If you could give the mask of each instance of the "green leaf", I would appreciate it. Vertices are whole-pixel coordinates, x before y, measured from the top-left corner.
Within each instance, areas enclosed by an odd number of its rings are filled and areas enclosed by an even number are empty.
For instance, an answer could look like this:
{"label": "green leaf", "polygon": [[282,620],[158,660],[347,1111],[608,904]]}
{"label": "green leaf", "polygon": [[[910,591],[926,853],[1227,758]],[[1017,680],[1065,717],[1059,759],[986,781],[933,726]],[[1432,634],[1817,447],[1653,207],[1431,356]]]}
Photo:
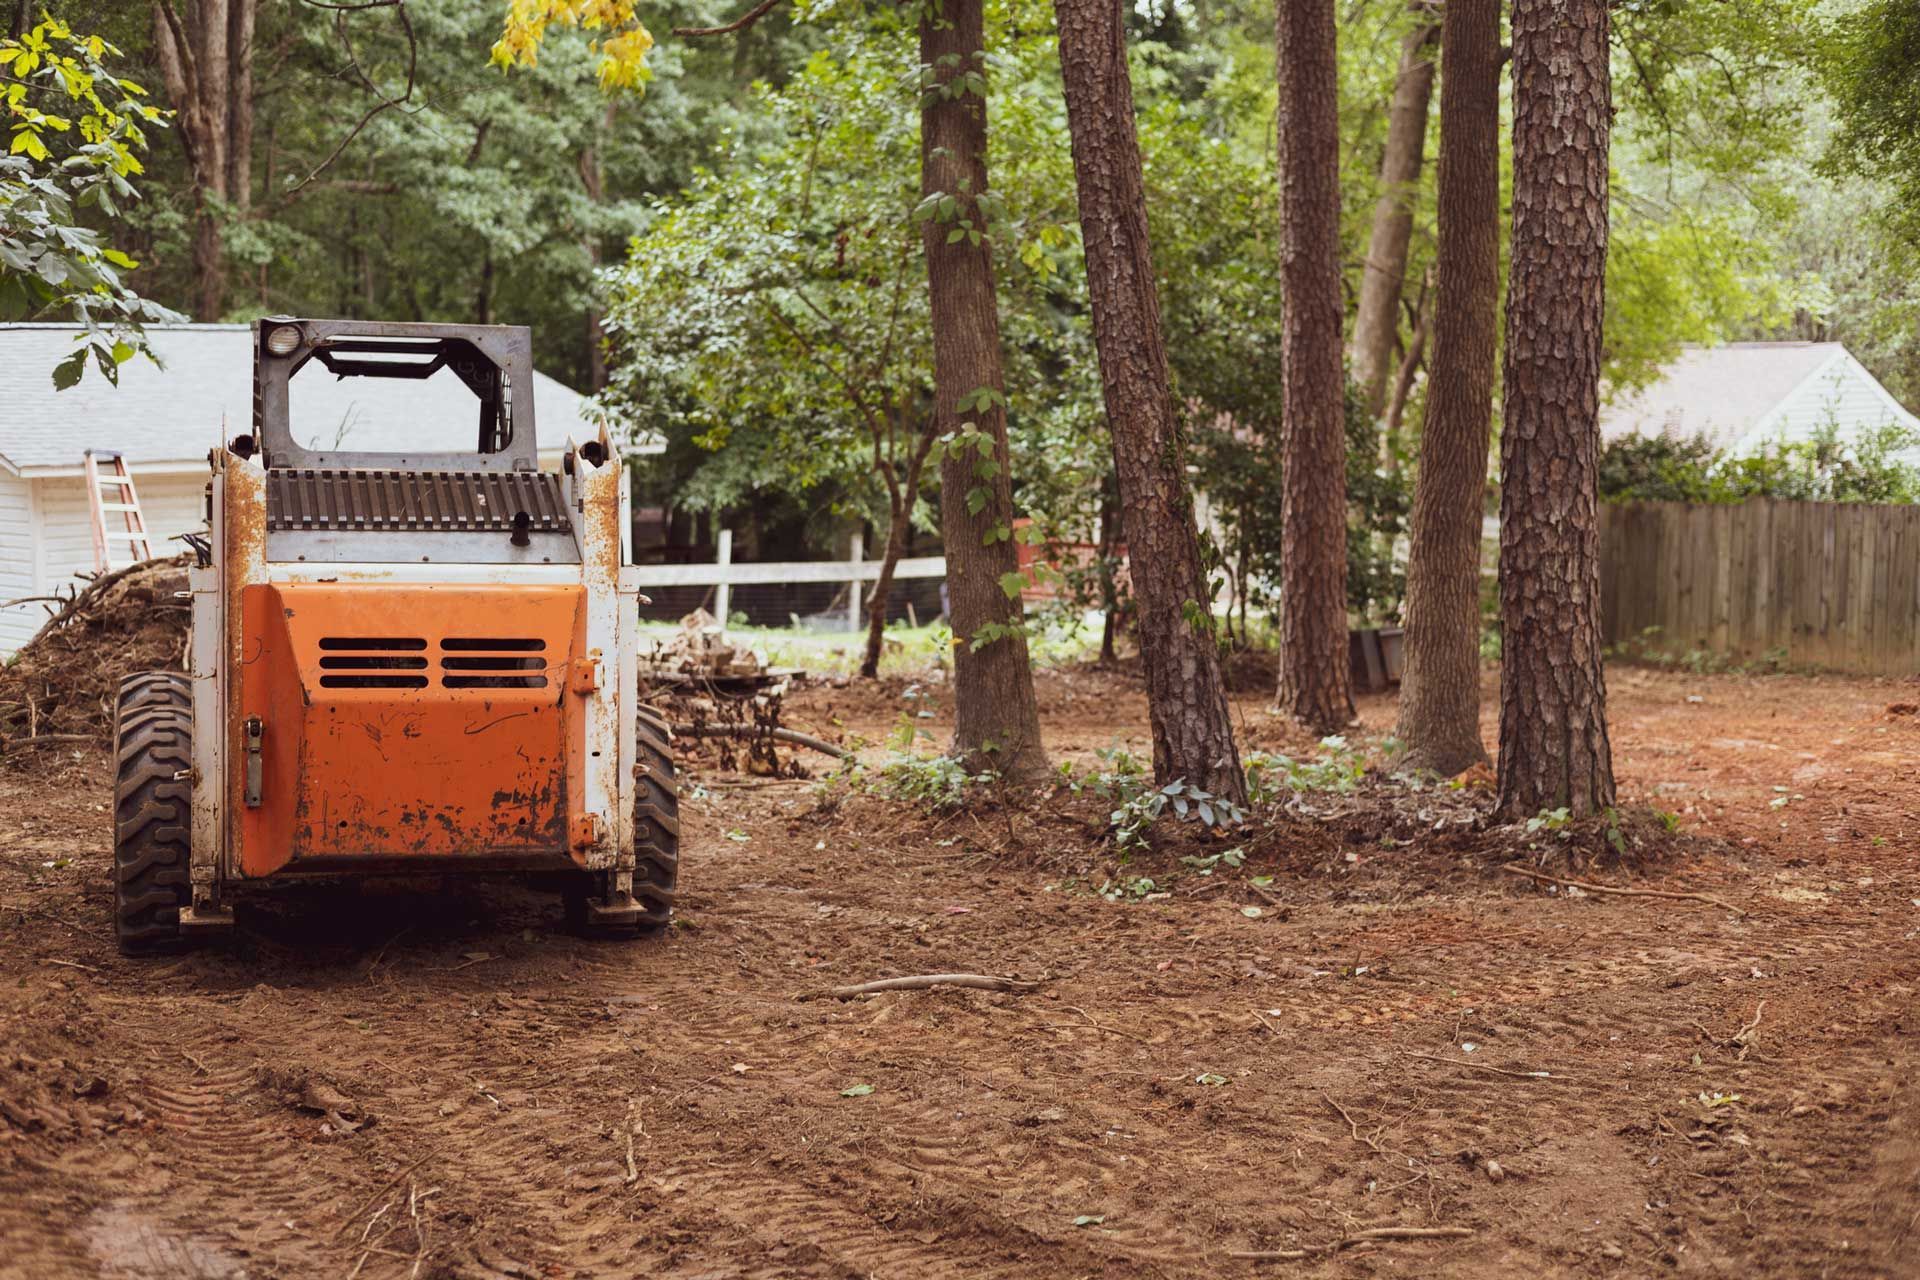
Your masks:
{"label": "green leaf", "polygon": [[957,228],[948,232],[945,243],[951,245],[966,239],[969,233],[962,229]]}
{"label": "green leaf", "polygon": [[1028,584],[1028,579],[1024,573],[1017,571],[1001,574],[998,580],[1003,593],[1010,599],[1017,599]]}
{"label": "green leaf", "polygon": [[840,1096],[849,1098],[864,1097],[872,1094],[875,1090],[875,1086],[869,1083],[860,1083],[842,1090]]}
{"label": "green leaf", "polygon": [[52,373],[52,379],[56,390],[65,390],[77,384],[83,375],[89,349],[82,347],[56,365]]}

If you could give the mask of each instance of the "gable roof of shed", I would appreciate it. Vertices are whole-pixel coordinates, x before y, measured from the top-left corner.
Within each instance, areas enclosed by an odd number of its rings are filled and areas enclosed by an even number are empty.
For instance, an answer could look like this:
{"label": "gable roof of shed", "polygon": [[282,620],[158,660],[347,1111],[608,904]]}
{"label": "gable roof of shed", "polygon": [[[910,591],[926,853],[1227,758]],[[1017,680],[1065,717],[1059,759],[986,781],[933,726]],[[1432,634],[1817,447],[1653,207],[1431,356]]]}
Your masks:
{"label": "gable roof of shed", "polygon": [[[80,471],[83,450],[119,451],[136,471],[204,465],[207,452],[251,423],[252,353],[248,325],[198,324],[147,326],[147,336],[162,366],[139,356],[122,366],[117,388],[92,368],[74,388],[56,392],[51,381],[51,368],[71,353],[80,330],[66,324],[0,323],[0,473],[56,474]],[[377,400],[366,395],[368,379],[335,379],[303,372],[295,384],[296,425],[303,420],[329,424],[328,442],[368,451],[470,447],[476,419],[470,394],[454,382],[458,395],[447,394],[445,378],[416,381],[380,379]],[[559,451],[569,436],[581,441],[599,433],[583,411],[583,396],[537,371],[534,377],[536,424],[543,453]]]}
{"label": "gable roof of shed", "polygon": [[1661,377],[1645,388],[1625,393],[1601,409],[1600,422],[1603,441],[1630,435],[1690,437],[1704,433],[1719,449],[1733,445],[1783,404],[1808,380],[1847,352],[1838,342],[1739,342],[1716,347],[1687,347],[1663,369]]}

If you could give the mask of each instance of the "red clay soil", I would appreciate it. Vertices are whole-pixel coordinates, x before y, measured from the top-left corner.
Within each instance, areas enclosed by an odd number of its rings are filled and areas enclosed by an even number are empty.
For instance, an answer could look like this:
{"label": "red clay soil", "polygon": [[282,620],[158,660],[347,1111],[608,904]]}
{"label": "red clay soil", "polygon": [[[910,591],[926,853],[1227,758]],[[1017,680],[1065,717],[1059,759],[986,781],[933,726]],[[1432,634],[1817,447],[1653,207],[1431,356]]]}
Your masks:
{"label": "red clay soil", "polygon": [[[660,944],[606,946],[563,935],[558,903],[508,885],[302,896],[255,910],[230,949],[139,963],[117,959],[107,935],[107,763],[89,749],[0,773],[0,1276],[393,1277],[1569,1276],[1920,1277],[1920,780],[1917,690],[1889,682],[1615,672],[1610,682],[1622,790],[1717,838],[1637,874],[1591,870],[1608,884],[1713,895],[1728,903],[1556,892],[1502,873],[1446,837],[1459,793],[1435,792],[1440,832],[1406,846],[1300,821],[1259,842],[1245,872],[1202,877],[1163,850],[1122,869],[1071,798],[929,819],[866,795],[821,807],[808,784],[689,778],[682,925]],[[1117,740],[1144,751],[1144,703],[1127,678],[1080,670],[1047,676],[1042,699],[1055,753],[1080,757]],[[801,694],[790,722],[879,740],[907,706],[894,686]],[[1031,992],[907,991],[844,1001],[812,998],[834,984],[955,969],[1037,981]],[[1237,700],[1244,744],[1307,750],[1250,693]],[[1115,903],[1090,888],[1146,872],[1167,897]],[[1362,746],[1391,727],[1390,701],[1364,702]],[[1221,849],[1189,829],[1167,833],[1178,853]],[[935,682],[924,724],[941,733],[948,701]]]}

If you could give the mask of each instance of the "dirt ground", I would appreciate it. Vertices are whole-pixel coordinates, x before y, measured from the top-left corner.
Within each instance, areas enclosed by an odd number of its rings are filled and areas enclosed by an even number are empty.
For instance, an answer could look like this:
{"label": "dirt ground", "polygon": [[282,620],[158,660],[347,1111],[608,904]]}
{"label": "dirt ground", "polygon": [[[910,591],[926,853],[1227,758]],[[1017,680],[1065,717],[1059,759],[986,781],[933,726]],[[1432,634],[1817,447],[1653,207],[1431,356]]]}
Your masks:
{"label": "dirt ground", "polygon": [[[1613,740],[1622,788],[1715,840],[1644,874],[1590,871],[1612,884],[1714,895],[1745,914],[1690,899],[1563,894],[1497,871],[1445,831],[1404,844],[1301,823],[1268,834],[1242,872],[1201,876],[1165,852],[1120,869],[1070,798],[933,819],[860,795],[822,808],[808,785],[688,778],[681,926],[657,945],[597,945],[562,934],[558,903],[510,886],[302,897],[255,911],[231,948],[159,961],[121,961],[108,938],[108,767],[90,750],[0,768],[0,1277],[587,1277],[1571,1276],[1920,1277],[1920,774],[1920,689],[1892,682],[1615,671]],[[1115,741],[1145,751],[1144,698],[1128,678],[1079,669],[1043,679],[1050,748],[1078,760]],[[937,683],[908,700],[896,685],[805,692],[788,719],[798,727],[879,738],[907,708],[938,736],[950,709]],[[1035,990],[903,992],[854,1000],[808,999],[834,984],[951,969],[1020,976]],[[1305,751],[1250,692],[1238,700],[1244,745]],[[1092,889],[1132,874],[1154,874],[1163,897],[1112,902]],[[1387,732],[1391,700],[1371,698],[1356,743]],[[1382,1226],[1457,1233],[1367,1241]],[[1304,1251],[1305,1257],[1254,1262],[1243,1251]]]}

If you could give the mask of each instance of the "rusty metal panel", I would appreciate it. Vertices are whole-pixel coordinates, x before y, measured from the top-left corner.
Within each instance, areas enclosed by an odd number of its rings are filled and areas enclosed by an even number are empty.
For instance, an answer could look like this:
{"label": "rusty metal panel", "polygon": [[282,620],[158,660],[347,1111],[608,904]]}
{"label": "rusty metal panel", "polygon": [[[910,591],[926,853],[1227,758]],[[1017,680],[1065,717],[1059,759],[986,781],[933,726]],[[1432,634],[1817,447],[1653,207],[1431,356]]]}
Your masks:
{"label": "rusty metal panel", "polygon": [[243,620],[242,601],[248,591],[265,582],[265,473],[257,463],[229,452],[217,453],[216,518],[222,642],[216,685],[223,715],[217,725],[196,723],[196,733],[213,730],[220,734],[222,837],[219,851],[220,875],[238,875],[241,863],[240,835],[231,815],[244,811],[244,771],[228,767],[244,721],[243,672],[260,654]]}
{"label": "rusty metal panel", "polygon": [[256,653],[243,672],[245,714],[264,722],[261,797],[258,808],[230,807],[242,835],[241,872],[251,877],[368,863],[473,860],[529,866],[565,866],[585,860],[571,845],[579,812],[569,765],[582,732],[578,700],[563,687],[583,627],[584,594],[578,585],[273,583],[256,586],[245,595],[245,628]]}
{"label": "rusty metal panel", "polygon": [[578,507],[582,581],[586,593],[584,653],[602,663],[605,669],[594,690],[582,699],[585,736],[582,809],[598,818],[598,837],[586,858],[589,868],[632,871],[631,836],[623,851],[620,840],[619,779],[621,709],[619,698],[620,595],[618,591],[621,563],[620,499],[624,469],[603,430],[599,440],[601,463],[595,466],[579,449],[569,448],[573,458],[572,495]]}

